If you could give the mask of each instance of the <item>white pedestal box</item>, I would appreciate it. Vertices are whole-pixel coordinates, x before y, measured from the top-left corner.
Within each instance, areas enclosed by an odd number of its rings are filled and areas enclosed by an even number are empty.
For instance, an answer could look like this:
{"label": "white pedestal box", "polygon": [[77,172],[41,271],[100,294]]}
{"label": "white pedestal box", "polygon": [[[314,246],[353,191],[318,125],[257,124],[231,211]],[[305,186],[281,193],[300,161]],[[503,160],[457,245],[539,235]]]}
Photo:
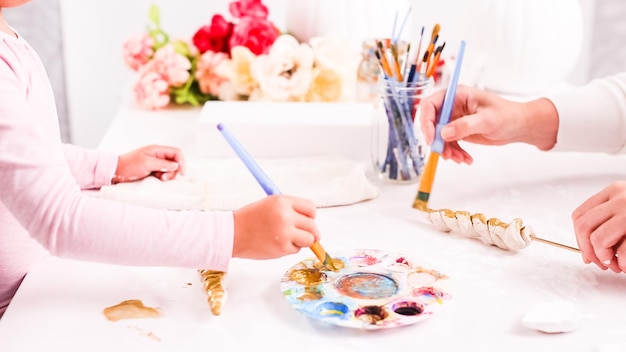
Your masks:
{"label": "white pedestal box", "polygon": [[373,118],[373,106],[369,103],[289,103],[263,102],[234,102],[212,101],[204,105],[197,123],[196,142],[198,155],[206,157],[235,157],[234,153],[216,127],[219,122],[227,127],[249,153],[256,158],[272,158],[325,155],[342,155],[357,160],[370,160],[371,129]]}

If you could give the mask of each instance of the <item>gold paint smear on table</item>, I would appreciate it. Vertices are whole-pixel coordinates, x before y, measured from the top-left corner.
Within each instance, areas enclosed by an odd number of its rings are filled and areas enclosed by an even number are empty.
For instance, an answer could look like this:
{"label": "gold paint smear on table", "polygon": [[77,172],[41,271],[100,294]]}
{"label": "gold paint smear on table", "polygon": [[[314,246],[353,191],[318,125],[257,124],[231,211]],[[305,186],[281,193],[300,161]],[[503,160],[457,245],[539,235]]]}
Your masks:
{"label": "gold paint smear on table", "polygon": [[145,306],[141,300],[134,299],[132,300],[125,300],[116,305],[105,308],[103,312],[106,318],[111,321],[117,321],[125,319],[155,318],[161,317],[160,309],[156,308]]}
{"label": "gold paint smear on table", "polygon": [[143,329],[135,326],[128,326],[129,329],[132,329],[136,331],[141,335],[146,337],[157,342],[161,342],[161,338],[152,332]]}

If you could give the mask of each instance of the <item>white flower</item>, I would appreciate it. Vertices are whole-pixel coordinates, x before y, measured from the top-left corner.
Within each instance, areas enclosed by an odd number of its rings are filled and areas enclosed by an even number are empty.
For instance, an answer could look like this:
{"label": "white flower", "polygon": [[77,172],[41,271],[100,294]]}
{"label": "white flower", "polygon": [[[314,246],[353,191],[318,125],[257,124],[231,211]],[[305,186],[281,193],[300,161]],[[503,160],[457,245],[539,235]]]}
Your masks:
{"label": "white flower", "polygon": [[356,73],[361,59],[360,54],[351,44],[348,40],[339,37],[331,36],[326,37],[317,37],[311,38],[309,42],[312,47],[315,54],[315,66],[324,69],[333,71],[341,78],[342,94],[340,100],[346,100],[351,98],[354,93],[353,89],[356,83]]}
{"label": "white flower", "polygon": [[241,46],[236,46],[231,49],[231,59],[218,68],[218,74],[228,78],[228,79],[232,85],[229,89],[234,91],[236,95],[240,95],[246,97],[250,95],[255,90],[258,85],[258,83],[251,74],[251,63],[255,60],[256,56],[247,47]]}
{"label": "white flower", "polygon": [[277,38],[267,54],[258,56],[251,64],[250,73],[259,84],[259,88],[260,92],[254,92],[255,99],[261,100],[282,101],[301,101],[308,90],[313,77],[314,54],[312,48],[307,44],[301,44],[292,35],[284,34]]}
{"label": "white flower", "polygon": [[217,96],[219,100],[224,101],[244,101],[249,95],[242,95],[238,93],[236,88],[232,81],[226,81],[220,85],[219,90]]}
{"label": "white flower", "polygon": [[343,90],[341,77],[333,69],[321,68],[316,67],[314,70],[314,75],[309,90],[306,95],[305,100],[309,102],[336,102],[340,100],[342,96]]}

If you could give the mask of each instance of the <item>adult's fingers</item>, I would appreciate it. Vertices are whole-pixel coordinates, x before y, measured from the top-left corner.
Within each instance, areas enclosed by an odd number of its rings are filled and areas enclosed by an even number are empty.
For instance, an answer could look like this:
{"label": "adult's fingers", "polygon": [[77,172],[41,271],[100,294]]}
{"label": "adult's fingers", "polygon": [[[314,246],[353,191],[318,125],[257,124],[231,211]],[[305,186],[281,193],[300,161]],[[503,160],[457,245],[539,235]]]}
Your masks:
{"label": "adult's fingers", "polygon": [[585,215],[590,209],[594,208],[603,203],[605,203],[609,200],[610,196],[609,191],[608,193],[606,189],[592,196],[586,200],[573,211],[572,216],[573,220],[575,221]]}

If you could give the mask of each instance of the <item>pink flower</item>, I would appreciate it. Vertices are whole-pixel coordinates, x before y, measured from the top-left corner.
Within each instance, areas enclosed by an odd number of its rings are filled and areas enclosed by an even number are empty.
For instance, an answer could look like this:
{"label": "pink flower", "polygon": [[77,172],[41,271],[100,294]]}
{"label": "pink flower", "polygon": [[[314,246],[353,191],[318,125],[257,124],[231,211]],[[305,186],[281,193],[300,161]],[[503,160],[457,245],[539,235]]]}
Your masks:
{"label": "pink flower", "polygon": [[229,42],[230,49],[238,45],[247,47],[250,51],[256,55],[264,54],[268,52],[269,49],[280,34],[280,32],[273,23],[267,20],[253,17],[244,17],[235,26]]}
{"label": "pink flower", "polygon": [[218,74],[218,67],[228,61],[228,55],[221,52],[208,51],[202,54],[197,63],[195,77],[198,81],[200,89],[203,93],[212,95],[218,97],[221,85],[228,79]]}
{"label": "pink flower", "polygon": [[141,108],[155,110],[166,106],[170,103],[169,89],[169,85],[158,72],[147,69],[140,70],[138,79],[133,88],[135,100]]}
{"label": "pink flower", "polygon": [[211,24],[203,26],[195,33],[192,39],[194,44],[202,54],[207,51],[222,52],[228,53],[229,49],[228,42],[233,30],[233,23],[226,21],[223,16],[217,14],[212,17]]}
{"label": "pink flower", "polygon": [[189,79],[190,75],[189,70],[193,67],[187,57],[176,52],[174,47],[172,44],[168,44],[157,50],[152,59],[147,65],[152,67],[149,68],[160,75],[171,87],[178,87],[183,85]]}
{"label": "pink flower", "polygon": [[156,41],[152,37],[145,33],[132,35],[124,44],[123,49],[123,55],[124,61],[132,70],[136,71],[150,59],[154,52],[153,47]]}
{"label": "pink flower", "polygon": [[252,17],[260,19],[266,19],[269,12],[266,6],[262,4],[261,0],[238,0],[236,1],[232,1],[229,5],[229,10],[232,15],[236,18]]}

